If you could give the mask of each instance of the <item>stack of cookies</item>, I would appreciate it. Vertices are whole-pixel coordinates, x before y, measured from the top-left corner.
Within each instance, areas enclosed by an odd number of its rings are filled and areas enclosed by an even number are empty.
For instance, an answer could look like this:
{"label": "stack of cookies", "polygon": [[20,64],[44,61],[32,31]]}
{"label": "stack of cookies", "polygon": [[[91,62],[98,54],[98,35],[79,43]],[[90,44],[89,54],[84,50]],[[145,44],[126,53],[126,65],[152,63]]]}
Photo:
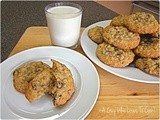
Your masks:
{"label": "stack of cookies", "polygon": [[159,33],[160,35],[159,26],[160,26],[154,16],[149,13],[142,12],[138,12],[128,16],[124,15],[116,16],[118,17],[113,18],[110,25],[105,27],[105,28],[98,26],[91,28],[88,32],[88,36],[89,36],[91,40],[98,44],[96,51],[96,55],[99,59],[99,60],[108,65],[114,67],[125,67],[132,63],[135,63],[135,67],[137,67],[143,71],[150,74],[158,76],[159,74],[160,69],[159,64],[160,64],[159,59],[160,54],[159,53]]}
{"label": "stack of cookies", "polygon": [[53,60],[52,59],[53,64],[52,68],[46,64],[40,61],[35,61],[28,63],[23,64],[23,65],[16,69],[13,73],[13,84],[16,90],[26,95],[24,96],[29,100],[27,101],[32,102],[39,99],[46,94],[52,95],[53,97],[53,102],[55,106],[59,106],[64,104],[70,99],[74,92],[74,83],[71,72],[70,71],[65,65],[60,63],[60,62]]}

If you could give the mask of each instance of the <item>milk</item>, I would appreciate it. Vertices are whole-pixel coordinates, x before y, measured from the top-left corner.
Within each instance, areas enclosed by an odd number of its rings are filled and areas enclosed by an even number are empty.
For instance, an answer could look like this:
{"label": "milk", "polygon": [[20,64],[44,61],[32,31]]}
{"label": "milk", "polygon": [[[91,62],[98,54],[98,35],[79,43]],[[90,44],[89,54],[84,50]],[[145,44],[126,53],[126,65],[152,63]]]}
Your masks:
{"label": "milk", "polygon": [[74,7],[68,6],[60,6],[56,7],[52,7],[47,10],[46,15],[48,25],[51,38],[54,45],[62,46],[67,47],[71,47],[76,45],[78,41],[80,32],[81,21],[82,13],[79,9]]}

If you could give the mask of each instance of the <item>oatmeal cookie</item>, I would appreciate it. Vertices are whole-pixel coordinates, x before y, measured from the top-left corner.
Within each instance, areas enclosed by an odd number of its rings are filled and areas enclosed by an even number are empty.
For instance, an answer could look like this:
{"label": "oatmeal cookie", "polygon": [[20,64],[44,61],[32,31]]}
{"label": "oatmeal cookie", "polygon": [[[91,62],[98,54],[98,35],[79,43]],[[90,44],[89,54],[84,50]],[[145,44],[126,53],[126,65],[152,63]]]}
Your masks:
{"label": "oatmeal cookie", "polygon": [[89,36],[91,40],[98,44],[102,43],[103,41],[103,36],[102,35],[103,31],[103,27],[98,26],[94,27],[90,29],[89,28],[88,35]]}
{"label": "oatmeal cookie", "polygon": [[126,26],[130,31],[141,34],[151,34],[156,32],[158,28],[158,23],[154,16],[149,13],[141,12],[137,12],[137,13],[129,15],[126,20]]}
{"label": "oatmeal cookie", "polygon": [[123,49],[132,49],[138,46],[139,42],[140,42],[140,38],[139,34],[130,32],[129,33],[128,29],[122,26],[107,26],[104,30],[103,36],[104,40],[110,44],[111,44],[116,47]]}
{"label": "oatmeal cookie", "polygon": [[133,52],[130,50],[125,50],[117,48],[109,44],[104,42],[104,43],[98,45],[97,49],[96,50],[96,55],[103,63],[113,67],[125,67],[131,63],[134,59],[134,55],[135,56]]}
{"label": "oatmeal cookie", "polygon": [[120,15],[118,16],[113,18],[111,22],[111,25],[116,26],[125,26],[125,19],[128,17],[125,15]]}
{"label": "oatmeal cookie", "polygon": [[140,58],[136,60],[135,65],[137,67],[141,70],[149,74],[156,75],[154,76],[159,76],[160,68],[160,62],[159,58],[154,59],[150,58]]}
{"label": "oatmeal cookie", "polygon": [[138,56],[152,58],[156,58],[160,56],[160,52],[159,54],[160,48],[160,43],[158,38],[142,38],[140,43],[136,49],[134,51]]}
{"label": "oatmeal cookie", "polygon": [[13,83],[16,90],[22,93],[26,93],[25,92],[28,88],[28,83],[38,74],[40,73],[45,69],[50,67],[46,64],[42,62],[36,61],[38,62],[32,62],[24,64],[18,68],[13,72]]}
{"label": "oatmeal cookie", "polygon": [[46,69],[44,70],[36,76],[33,80],[29,82],[28,88],[25,93],[25,97],[27,98],[29,102],[33,102],[33,101],[37,100],[50,91],[49,90],[49,89],[53,89],[55,82],[56,81],[52,71],[51,69]]}
{"label": "oatmeal cookie", "polygon": [[59,106],[64,104],[70,99],[74,92],[74,81],[72,77],[71,71],[63,64],[60,63],[60,62],[53,60],[52,59],[53,64],[53,68],[52,66],[54,76],[55,76],[57,82],[56,83],[56,89],[57,87],[56,91],[53,91],[53,94],[51,89],[50,94],[52,94],[54,98],[53,101],[53,102],[55,106]]}

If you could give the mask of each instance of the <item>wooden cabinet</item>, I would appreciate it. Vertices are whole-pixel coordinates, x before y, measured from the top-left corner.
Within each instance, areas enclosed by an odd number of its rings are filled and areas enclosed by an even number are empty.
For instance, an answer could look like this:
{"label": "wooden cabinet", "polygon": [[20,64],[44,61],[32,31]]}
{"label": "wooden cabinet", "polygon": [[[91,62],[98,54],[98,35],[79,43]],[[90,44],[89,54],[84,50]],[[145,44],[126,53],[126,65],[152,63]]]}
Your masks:
{"label": "wooden cabinet", "polygon": [[96,2],[106,7],[119,14],[123,14],[127,15],[131,13],[132,11],[132,1],[131,0],[125,1],[119,1],[121,0],[117,1],[108,1],[94,0]]}

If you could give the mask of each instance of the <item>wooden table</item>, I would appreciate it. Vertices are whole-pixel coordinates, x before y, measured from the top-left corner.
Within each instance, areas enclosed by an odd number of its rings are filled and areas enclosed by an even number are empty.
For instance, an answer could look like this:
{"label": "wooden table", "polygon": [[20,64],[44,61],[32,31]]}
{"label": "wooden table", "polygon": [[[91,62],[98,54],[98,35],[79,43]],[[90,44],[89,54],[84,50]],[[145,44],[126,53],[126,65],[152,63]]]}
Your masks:
{"label": "wooden table", "polygon": [[[99,74],[100,78],[100,93],[97,101],[96,104],[91,112],[87,117],[86,119],[138,119],[158,119],[159,117],[159,84],[150,84],[131,81],[114,75],[102,69],[96,65],[94,64]],[[20,39],[19,41],[13,50],[10,54],[10,56],[24,50],[35,47],[40,46],[46,46],[51,45],[51,41],[49,35],[49,33],[47,27],[34,27],[34,26],[28,28]],[[80,45],[75,49],[75,50],[85,55]],[[85,28],[81,28],[81,34],[84,29]]]}

